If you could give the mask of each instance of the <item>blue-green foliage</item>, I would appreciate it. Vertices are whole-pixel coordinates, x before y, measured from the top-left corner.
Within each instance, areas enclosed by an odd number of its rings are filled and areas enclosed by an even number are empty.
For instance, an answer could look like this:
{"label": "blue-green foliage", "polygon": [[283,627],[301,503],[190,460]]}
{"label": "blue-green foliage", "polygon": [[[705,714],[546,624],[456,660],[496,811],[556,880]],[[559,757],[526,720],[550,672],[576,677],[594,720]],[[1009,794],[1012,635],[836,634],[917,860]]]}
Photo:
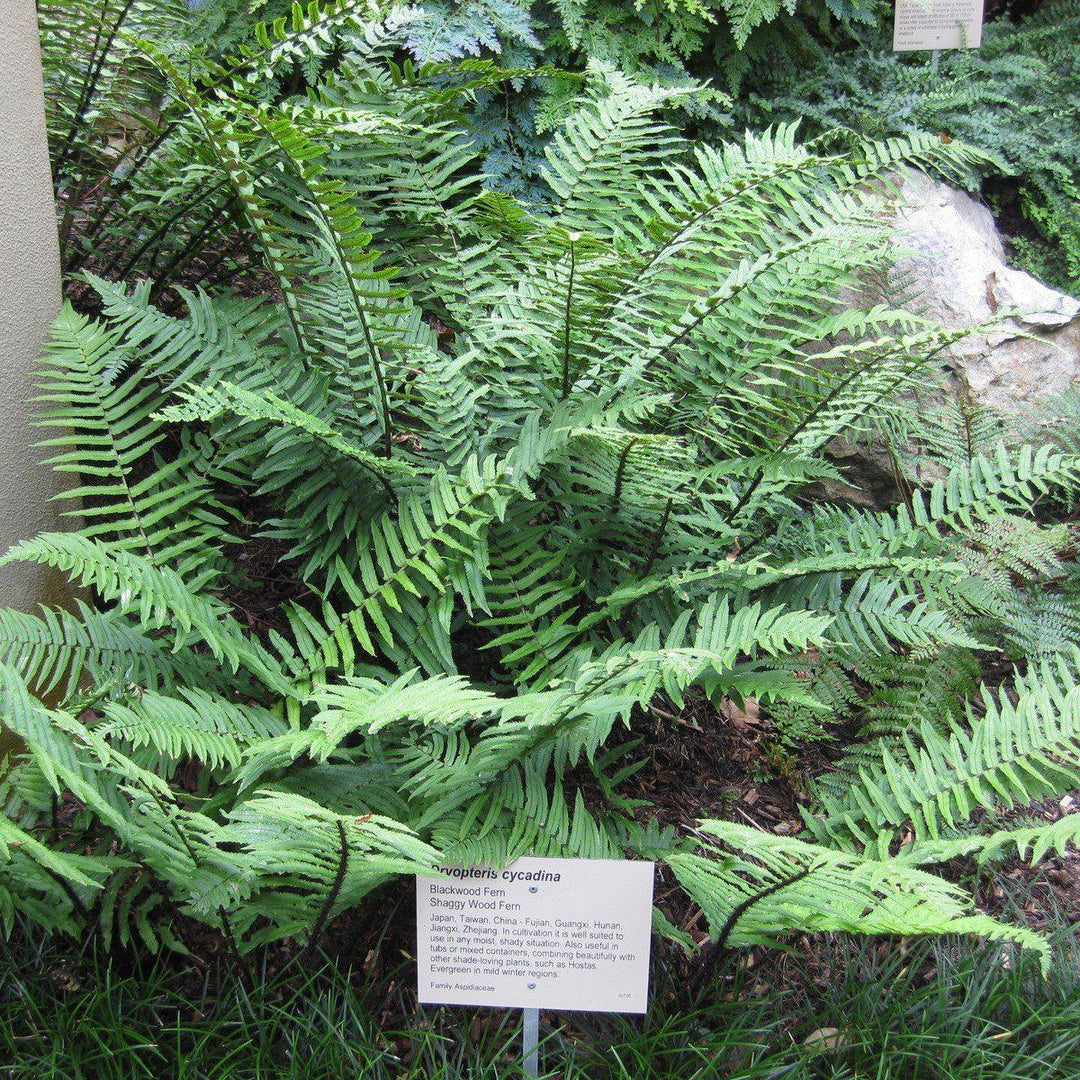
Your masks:
{"label": "blue-green foliage", "polygon": [[449,0],[430,0],[417,6],[420,15],[403,43],[413,57],[421,63],[438,62],[485,54],[503,54],[510,67],[514,66],[513,53],[522,49],[537,50],[541,47],[528,7],[512,0],[471,0],[465,3],[456,3]]}
{"label": "blue-green foliage", "polygon": [[[527,5],[516,0],[480,0],[458,4],[448,0],[430,0],[415,7],[418,19],[403,44],[416,62],[443,61],[479,56],[496,57],[503,67],[525,71],[539,67],[545,59],[538,25]],[[540,177],[546,134],[538,130],[539,102],[564,80],[552,72],[542,78],[519,77],[496,87],[477,90],[471,107],[468,138],[482,155],[483,167],[493,188],[533,203],[546,197]]]}
{"label": "blue-green foliage", "polygon": [[629,71],[647,71],[652,77],[713,78],[723,90],[736,92],[759,64],[775,64],[781,55],[796,57],[816,40],[845,42],[855,26],[872,24],[888,9],[876,0],[636,0],[630,4],[612,0],[554,0],[534,6],[549,12],[545,20],[553,27],[547,43],[554,55],[571,61],[574,56],[599,56]]}
{"label": "blue-green foliage", "polygon": [[[1019,24],[1000,16],[987,23],[980,51],[946,51],[932,67],[927,53],[897,54],[891,51],[891,6],[875,0],[426,0],[397,6],[412,25],[401,45],[419,63],[480,56],[497,57],[505,67],[526,68],[544,64],[576,74],[598,59],[646,83],[699,86],[678,103],[680,122],[701,130],[732,131],[802,118],[809,135],[841,125],[873,138],[901,132],[940,132],[984,149],[989,162],[966,176],[1006,221],[1014,258],[1041,278],[1073,291],[1080,289],[1080,120],[1074,103],[1080,88],[1080,5],[1074,0],[1050,0]],[[540,172],[544,143],[577,90],[574,81],[546,76],[477,92],[471,108],[471,129],[493,187],[533,201],[544,198]],[[200,5],[193,35],[218,54],[246,38],[253,16],[235,0],[208,0]],[[258,9],[261,18],[287,14],[289,4],[273,0]],[[322,58],[312,53],[299,69],[312,82],[318,75]]]}

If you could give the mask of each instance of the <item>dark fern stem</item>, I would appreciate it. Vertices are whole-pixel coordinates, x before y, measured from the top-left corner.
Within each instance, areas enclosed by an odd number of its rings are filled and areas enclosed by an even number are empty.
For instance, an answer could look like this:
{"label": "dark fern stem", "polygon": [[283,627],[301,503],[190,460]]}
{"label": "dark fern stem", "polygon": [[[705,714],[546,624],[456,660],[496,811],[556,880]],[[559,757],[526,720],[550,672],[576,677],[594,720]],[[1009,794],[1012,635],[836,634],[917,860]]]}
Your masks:
{"label": "dark fern stem", "polygon": [[93,916],[90,910],[76,892],[73,886],[61,875],[48,867],[42,867],[46,875],[56,883],[67,896],[75,909],[89,928],[93,926]]}
{"label": "dark fern stem", "polygon": [[699,971],[696,980],[697,986],[702,986],[710,979],[720,960],[726,953],[727,942],[739,921],[750,908],[785,888],[809,877],[813,868],[806,867],[792,875],[774,882],[763,890],[746,898],[734,907],[729,914]]}
{"label": "dark fern stem", "polygon": [[[129,169],[110,188],[109,195],[88,226],[84,238],[89,241],[97,237],[109,222],[112,212],[124,195],[133,189],[138,176],[154,160],[160,147],[182,126],[180,117],[176,116],[161,125],[149,143],[139,147]],[[212,79],[199,80],[203,92],[210,93],[229,85],[234,78],[258,65],[274,47],[272,43],[268,44],[227,67],[218,67]],[[334,4],[324,5],[312,27],[318,24],[338,11]],[[81,267],[83,260],[78,260],[70,266],[65,265],[66,272],[73,272]],[[121,20],[126,17],[126,10]]]}
{"label": "dark fern stem", "polygon": [[960,404],[960,412],[964,431],[965,449],[968,465],[972,462],[976,453],[972,411],[968,403],[963,401]]}
{"label": "dark fern stem", "polygon": [[909,513],[913,512],[912,488],[904,471],[903,466],[892,443],[890,441],[887,446],[895,485],[903,503]]}
{"label": "dark fern stem", "polygon": [[[798,436],[812,424],[833,402],[844,391],[861,375],[870,369],[881,358],[876,351],[868,361],[855,366],[824,395],[802,418],[785,437],[772,456],[776,457],[788,450]],[[728,517],[728,523],[733,522],[739,513],[747,504],[765,478],[767,471],[764,466],[758,469],[740,496]]]}
{"label": "dark fern stem", "polygon": [[249,989],[254,988],[256,981],[252,972],[240,951],[236,936],[226,910],[224,906],[219,906],[218,913],[220,918],[223,936],[227,947],[228,953],[236,969],[238,976]]}
{"label": "dark fern stem", "polygon": [[560,400],[564,400],[569,396],[570,386],[570,344],[573,308],[573,293],[576,268],[576,254],[575,239],[571,238],[569,251],[570,259],[569,274],[565,305],[563,334],[562,378]]}
{"label": "dark fern stem", "polygon": [[661,521],[652,538],[649,553],[641,571],[643,578],[648,576],[657,557],[669,522],[673,504],[673,500],[668,498]]}
{"label": "dark fern stem", "polygon": [[[803,418],[786,437],[774,453],[775,457],[788,450],[795,440],[858,376],[868,371],[879,358],[879,354],[875,352],[870,359],[855,367],[811,410]],[[765,478],[766,470],[762,467],[756,473],[728,516],[728,521],[733,522],[738,514],[748,502]],[[951,335],[935,347],[922,359],[915,361],[906,374],[914,371],[917,367],[927,365],[943,351],[952,341]],[[758,546],[768,535],[767,531],[760,531],[756,537],[742,547],[744,555]],[[871,404],[879,400],[887,391],[883,390],[876,395]],[[898,385],[902,380],[898,379],[892,386]]]}
{"label": "dark fern stem", "polygon": [[[134,188],[136,179],[145,167],[154,159],[159,148],[180,124],[174,120],[162,126],[148,144],[133,151],[130,156],[132,164],[124,175],[110,183],[107,195],[82,234],[88,252],[95,250],[92,243],[113,219],[113,213],[124,196]],[[82,268],[87,258],[76,251],[70,261],[64,264],[65,273],[73,273]]]}
{"label": "dark fern stem", "polygon": [[301,954],[305,956],[315,949],[329,921],[330,914],[343,886],[349,860],[349,850],[347,830],[340,819],[336,822],[340,846],[338,864],[334,880],[327,894],[309,939]]}
{"label": "dark fern stem", "polygon": [[[225,180],[205,190],[191,200],[180,200],[180,204],[175,211],[158,226],[126,259],[122,267],[117,271],[116,266],[122,253],[118,253],[101,271],[102,276],[123,279],[137,266],[144,255],[169,236],[185,216],[191,213],[203,204],[212,203],[214,196],[228,189],[229,181]],[[211,223],[221,215],[226,206],[212,206],[212,212],[209,219]],[[231,191],[226,200],[226,205],[231,199]]]}
{"label": "dark fern stem", "polygon": [[199,955],[198,948],[187,942],[184,927],[184,918],[175,901],[163,884],[157,881],[152,881],[152,889],[158,895],[169,912],[172,920],[171,928],[189,953],[187,959],[202,971],[208,971],[210,966],[206,959]]}
{"label": "dark fern stem", "polygon": [[[153,282],[149,296],[151,302],[160,303],[164,293],[173,285],[174,277],[182,265],[198,256],[209,242],[228,226],[233,217],[233,205],[227,203],[206,219],[187,239],[184,245],[171,255],[167,263],[160,270],[157,265],[157,252],[154,256],[154,263],[149,270],[149,276]],[[209,271],[205,272],[204,279],[220,286],[226,280],[218,273],[218,269],[225,261],[229,254],[223,254]],[[237,238],[253,260],[257,258],[241,232]]]}
{"label": "dark fern stem", "polygon": [[635,437],[629,439],[619,455],[613,491],[612,513],[617,512],[620,506],[622,490],[629,456],[634,446],[640,440]]}
{"label": "dark fern stem", "polygon": [[113,44],[134,4],[134,0],[126,0],[117,17],[116,21],[109,29],[103,43],[101,34],[103,22],[98,24],[92,51],[91,66],[82,88],[69,131],[59,152],[54,168],[57,178],[62,175],[68,159],[71,155],[80,129],[93,98]]}

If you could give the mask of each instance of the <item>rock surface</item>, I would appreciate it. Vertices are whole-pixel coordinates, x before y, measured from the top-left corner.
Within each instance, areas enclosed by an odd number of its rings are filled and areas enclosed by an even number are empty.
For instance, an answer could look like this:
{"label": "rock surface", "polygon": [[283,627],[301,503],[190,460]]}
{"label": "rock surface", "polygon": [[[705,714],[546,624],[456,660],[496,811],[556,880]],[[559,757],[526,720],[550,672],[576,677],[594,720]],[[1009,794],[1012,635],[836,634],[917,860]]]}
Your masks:
{"label": "rock surface", "polygon": [[[966,194],[912,169],[902,177],[895,220],[896,242],[900,255],[890,275],[891,291],[904,295],[903,305],[953,330],[981,325],[1014,311],[988,334],[973,334],[953,345],[945,356],[942,386],[935,389],[932,378],[917,394],[920,407],[937,409],[947,398],[1009,414],[1029,413],[1043,400],[1059,395],[1080,382],[1080,301],[1046,286],[1030,275],[1006,265],[1004,246],[990,211]],[[897,500],[897,462],[883,440],[856,445],[840,437],[829,444],[828,454],[844,473],[846,483],[827,482],[823,486],[826,496],[866,505],[883,505]],[[917,482],[929,482],[941,475],[940,467],[923,459],[907,466]],[[856,304],[873,304],[873,298],[853,295]]]}
{"label": "rock surface", "polygon": [[1006,266],[1004,248],[990,212],[967,195],[917,172],[906,173],[901,188],[902,204],[896,216],[897,242],[903,253],[893,272],[894,280],[914,285],[924,314],[952,329],[984,323],[1007,311],[1021,312],[987,335],[974,335],[952,347],[947,361],[959,397],[1005,412],[1023,411],[1042,398],[1059,394],[1080,380],[1080,301],[1047,287],[1027,273]]}

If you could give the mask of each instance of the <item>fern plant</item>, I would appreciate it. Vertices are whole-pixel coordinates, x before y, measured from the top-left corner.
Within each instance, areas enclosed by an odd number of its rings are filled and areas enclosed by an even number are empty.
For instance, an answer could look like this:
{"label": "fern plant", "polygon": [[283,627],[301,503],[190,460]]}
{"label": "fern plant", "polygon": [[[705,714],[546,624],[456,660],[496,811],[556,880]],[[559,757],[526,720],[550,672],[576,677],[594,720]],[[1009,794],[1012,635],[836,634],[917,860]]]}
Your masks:
{"label": "fern plant", "polygon": [[876,23],[883,15],[882,8],[869,0],[837,0],[790,2],[775,0],[637,0],[632,4],[613,3],[608,0],[556,0],[538,6],[556,28],[548,46],[558,54],[565,51],[599,55],[630,70],[657,70],[689,75],[714,74],[723,87],[737,93],[749,73],[780,55],[794,62],[820,39],[836,44],[849,38],[854,28]]}
{"label": "fern plant", "polygon": [[[927,137],[851,146],[800,145],[788,126],[718,147],[685,143],[662,113],[683,91],[609,75],[588,87],[547,150],[543,212],[488,190],[462,115],[475,94],[514,75],[485,61],[416,66],[394,60],[405,24],[348,6],[296,10],[291,23],[265,27],[227,65],[207,69],[137,35],[124,41],[168,86],[173,190],[219,190],[257,264],[238,289],[183,290],[183,311],[156,306],[154,286],[83,274],[101,314],[61,313],[42,369],[42,420],[53,465],[78,476],[84,528],[25,539],[0,559],[53,566],[94,596],[73,611],[0,612],[3,720],[25,746],[2,778],[0,912],[73,933],[98,924],[111,939],[183,948],[181,914],[218,929],[236,952],[289,936],[316,942],[329,921],[394,875],[533,853],[665,859],[726,942],[766,940],[795,928],[919,934],[970,931],[1044,949],[1029,932],[979,917],[959,890],[891,849],[906,813],[926,843],[938,843],[978,802],[1020,801],[1070,781],[1077,730],[1065,659],[1035,704],[989,708],[973,734],[909,736],[910,778],[891,750],[850,809],[824,800],[804,839],[710,822],[684,834],[660,827],[623,784],[636,769],[625,735],[657,693],[823,709],[800,669],[812,654],[853,673],[862,657],[906,658],[995,646],[1010,629],[989,570],[965,560],[986,530],[1024,521],[1046,490],[1076,487],[1078,459],[1049,445],[976,454],[893,512],[858,512],[812,500],[813,483],[837,473],[822,451],[837,434],[871,427],[899,392],[927,373],[954,336],[901,309],[847,310],[844,290],[891,255],[878,180],[906,162],[964,165],[968,151]],[[306,96],[267,101],[267,75],[330,49],[339,59]],[[935,817],[911,796],[924,773],[953,800]],[[176,228],[197,231],[203,210],[180,201]],[[269,578],[288,582],[280,603],[259,603]],[[1026,753],[1031,767],[1014,776],[1008,760]],[[1025,850],[1064,840],[1018,839]]]}

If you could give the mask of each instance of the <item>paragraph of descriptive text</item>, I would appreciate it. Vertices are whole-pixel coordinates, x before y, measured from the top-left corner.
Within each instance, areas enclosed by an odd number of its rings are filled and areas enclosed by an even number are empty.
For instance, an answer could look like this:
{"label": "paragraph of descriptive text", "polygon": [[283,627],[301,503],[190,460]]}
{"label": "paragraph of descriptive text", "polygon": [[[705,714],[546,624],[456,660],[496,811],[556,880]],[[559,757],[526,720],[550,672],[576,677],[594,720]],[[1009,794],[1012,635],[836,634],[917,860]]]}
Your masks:
{"label": "paragraph of descriptive text", "polygon": [[893,47],[895,51],[933,50],[966,48],[978,48],[981,43],[983,16],[983,0],[896,0]]}
{"label": "paragraph of descriptive text", "polygon": [[653,864],[627,861],[525,858],[505,869],[443,867],[447,876],[417,878],[418,983],[421,1002],[598,1011],[643,1012],[647,1003]]}

